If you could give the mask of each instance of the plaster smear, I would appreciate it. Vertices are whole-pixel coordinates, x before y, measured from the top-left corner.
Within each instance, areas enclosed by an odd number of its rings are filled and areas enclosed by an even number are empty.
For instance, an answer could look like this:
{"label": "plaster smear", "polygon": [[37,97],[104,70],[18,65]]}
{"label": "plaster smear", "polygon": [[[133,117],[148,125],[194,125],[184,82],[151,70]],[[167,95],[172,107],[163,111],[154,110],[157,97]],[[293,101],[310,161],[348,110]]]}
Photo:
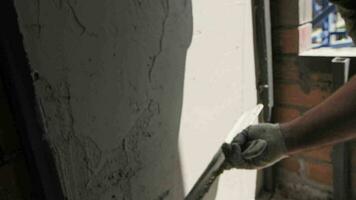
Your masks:
{"label": "plaster smear", "polygon": [[182,101],[186,53],[191,41],[192,31],[192,9],[190,0],[118,0],[35,0],[31,1],[16,0],[15,4],[26,51],[31,65],[37,98],[44,117],[47,133],[44,139],[48,140],[54,155],[64,195],[70,200],[131,200],[147,200],[184,199],[183,184],[178,151],[178,133]]}
{"label": "plaster smear", "polygon": [[[183,107],[180,131],[180,149],[185,187],[185,192],[188,192],[206,167],[224,140],[236,121],[242,113],[256,105],[255,73],[251,6],[251,2],[247,0],[194,0],[193,5],[193,16],[194,24],[192,44],[188,52],[186,68]],[[219,182],[205,199],[213,199],[224,200],[237,199],[250,200],[254,199],[256,176],[256,171],[233,170],[224,173],[220,178]]]}

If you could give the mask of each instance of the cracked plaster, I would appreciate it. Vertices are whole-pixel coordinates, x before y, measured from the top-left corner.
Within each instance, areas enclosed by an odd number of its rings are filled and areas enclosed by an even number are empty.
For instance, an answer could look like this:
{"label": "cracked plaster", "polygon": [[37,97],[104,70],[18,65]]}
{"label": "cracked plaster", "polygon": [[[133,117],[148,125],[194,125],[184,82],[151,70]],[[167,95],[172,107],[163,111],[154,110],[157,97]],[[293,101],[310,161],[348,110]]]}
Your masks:
{"label": "cracked plaster", "polygon": [[147,1],[132,0],[120,1],[67,0],[35,1],[16,0],[15,4],[27,54],[32,68],[36,93],[47,131],[45,139],[49,141],[54,156],[64,195],[70,200],[127,199],[183,199],[182,176],[180,170],[178,151],[178,131],[182,100],[183,80],[186,52],[191,40],[192,30],[192,17],[190,1],[155,0]]}

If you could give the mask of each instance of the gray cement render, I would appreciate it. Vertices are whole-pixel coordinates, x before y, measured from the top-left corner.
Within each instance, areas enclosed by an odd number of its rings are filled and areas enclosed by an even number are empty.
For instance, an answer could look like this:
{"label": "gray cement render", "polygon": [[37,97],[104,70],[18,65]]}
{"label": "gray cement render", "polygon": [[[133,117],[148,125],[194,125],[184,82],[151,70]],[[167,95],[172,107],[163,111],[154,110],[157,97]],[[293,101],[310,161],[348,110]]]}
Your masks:
{"label": "gray cement render", "polygon": [[133,0],[104,0],[100,1],[86,0],[16,0],[15,4],[26,51],[30,62],[37,97],[44,117],[47,133],[44,139],[49,141],[54,155],[64,194],[70,200],[126,199],[143,200],[183,199],[183,185],[178,152],[178,131],[181,112],[186,53],[192,37],[192,9],[190,0],[151,0],[147,1]]}

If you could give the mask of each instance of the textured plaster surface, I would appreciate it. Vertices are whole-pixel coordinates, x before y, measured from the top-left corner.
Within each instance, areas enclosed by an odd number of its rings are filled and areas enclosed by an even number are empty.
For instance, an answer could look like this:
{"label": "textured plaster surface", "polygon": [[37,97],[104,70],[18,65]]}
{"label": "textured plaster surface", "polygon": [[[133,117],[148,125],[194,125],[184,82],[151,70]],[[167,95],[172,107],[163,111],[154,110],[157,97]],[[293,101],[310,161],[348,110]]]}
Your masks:
{"label": "textured plaster surface", "polygon": [[[89,0],[14,0],[19,17],[20,28],[24,38],[25,49],[29,58],[38,101],[41,107],[47,133],[44,139],[49,141],[54,155],[64,194],[69,200],[106,200],[110,199],[143,200],[183,199],[184,193],[188,191],[204,168],[236,120],[244,110],[253,106],[256,102],[250,5],[248,0],[197,0],[193,4],[188,0],[103,0],[99,1]],[[242,172],[232,171],[221,176],[218,189],[216,184],[208,199],[213,199],[217,191],[217,199],[249,199],[254,193],[255,172]],[[184,88],[184,106],[182,112],[183,96]],[[192,46],[186,54],[192,39]],[[182,165],[184,169],[184,175],[180,170]],[[178,138],[181,144],[178,150]],[[185,185],[183,189],[183,176]]]}
{"label": "textured plaster surface", "polygon": [[[255,73],[251,7],[251,1],[245,0],[193,0],[193,39],[187,55],[187,59],[184,88],[184,97],[180,133],[180,149],[185,189],[189,190],[210,161],[241,114],[256,105]],[[216,195],[216,200],[224,200],[237,199],[250,200],[254,199],[254,193],[256,178],[256,171],[232,170],[223,174],[206,199],[212,199]]]}
{"label": "textured plaster surface", "polygon": [[41,108],[47,132],[44,139],[49,141],[54,155],[64,194],[70,200],[126,199],[143,200],[183,199],[183,184],[178,153],[178,132],[182,101],[186,53],[191,41],[192,31],[192,9],[190,0],[103,0],[99,1],[89,0],[16,0],[15,4],[27,54],[30,62],[37,98]]}

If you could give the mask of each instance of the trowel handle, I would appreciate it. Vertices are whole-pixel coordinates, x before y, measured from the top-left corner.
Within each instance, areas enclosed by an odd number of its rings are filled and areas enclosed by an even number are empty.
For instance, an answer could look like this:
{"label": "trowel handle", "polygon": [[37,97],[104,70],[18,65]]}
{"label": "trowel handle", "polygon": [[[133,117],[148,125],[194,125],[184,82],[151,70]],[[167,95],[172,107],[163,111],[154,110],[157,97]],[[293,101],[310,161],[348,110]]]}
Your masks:
{"label": "trowel handle", "polygon": [[[185,198],[185,200],[201,200],[204,196],[209,190],[211,186],[219,175],[225,170],[226,157],[221,146],[211,161],[208,166]],[[262,111],[263,105],[260,104],[252,109],[242,114],[235,124],[233,128],[230,132],[225,140],[226,144],[230,144],[234,137],[241,131],[246,127],[256,121],[259,114]],[[243,140],[243,144],[247,143]]]}
{"label": "trowel handle", "polygon": [[220,148],[211,161],[208,166],[195,184],[191,190],[185,198],[185,200],[199,200],[203,198],[204,196],[209,190],[211,186],[219,175],[224,171],[225,157],[225,155],[222,150],[222,146]]}

